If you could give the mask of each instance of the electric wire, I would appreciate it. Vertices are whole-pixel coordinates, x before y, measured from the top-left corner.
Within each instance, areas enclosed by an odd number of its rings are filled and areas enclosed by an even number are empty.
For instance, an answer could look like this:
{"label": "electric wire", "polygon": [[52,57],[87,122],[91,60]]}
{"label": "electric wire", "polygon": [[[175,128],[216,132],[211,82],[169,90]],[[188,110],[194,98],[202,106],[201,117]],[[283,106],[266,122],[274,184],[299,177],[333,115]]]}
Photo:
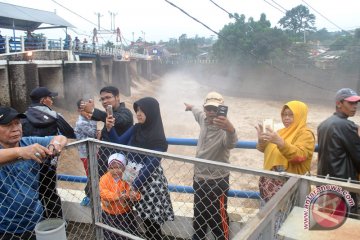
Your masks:
{"label": "electric wire", "polygon": [[[89,23],[95,26],[96,28],[97,24],[91,21],[77,13],[67,7],[55,0],[52,0],[53,2],[66,10],[79,17]],[[105,43],[109,41],[109,39],[111,39],[114,33],[113,33],[114,32],[103,27],[101,27],[99,28],[103,31],[109,32],[107,33],[112,33],[112,35],[106,39],[100,33],[99,36]]]}
{"label": "electric wire", "polygon": [[301,1],[304,3],[314,11],[317,13],[326,20],[333,25],[339,29],[350,34],[348,31],[342,28],[329,19],[325,16],[310,5],[305,1],[303,0]]}
{"label": "electric wire", "polygon": [[281,5],[276,2],[277,1],[271,0],[273,2],[282,9],[286,12],[289,10],[286,9]]}
{"label": "electric wire", "polygon": [[268,4],[282,13],[286,13],[286,10],[285,12],[281,9],[275,6],[266,0],[263,1],[267,3],[268,3]]}
{"label": "electric wire", "polygon": [[[327,89],[312,83],[308,82],[304,80],[285,71],[278,67],[263,60],[256,55],[252,52],[249,52],[245,50],[240,48],[243,52],[252,56],[256,59],[273,68],[287,76],[292,78],[307,85],[326,91],[333,93],[333,90]],[[235,44],[233,42],[228,39],[224,36],[212,29],[204,23],[199,20],[188,13],[183,9],[168,0],[163,0],[186,15],[206,28],[227,42],[231,44]]]}

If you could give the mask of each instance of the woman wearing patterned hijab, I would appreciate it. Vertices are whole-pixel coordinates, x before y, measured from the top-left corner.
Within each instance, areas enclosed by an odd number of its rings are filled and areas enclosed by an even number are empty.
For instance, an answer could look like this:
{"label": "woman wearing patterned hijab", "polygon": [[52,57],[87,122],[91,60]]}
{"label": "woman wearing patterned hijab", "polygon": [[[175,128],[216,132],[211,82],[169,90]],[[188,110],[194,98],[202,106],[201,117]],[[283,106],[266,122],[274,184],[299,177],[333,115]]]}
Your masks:
{"label": "woman wearing patterned hijab", "polygon": [[[307,126],[307,118],[308,108],[305,103],[298,101],[290,101],[283,106],[281,113],[281,119],[285,127],[276,132],[269,128],[265,129],[260,124],[256,127],[258,134],[258,140],[257,149],[262,152],[264,152],[264,169],[274,171],[284,171],[297,174],[304,174],[311,171],[310,170],[311,161],[315,147],[315,138],[313,133]],[[260,180],[260,192],[264,200],[267,201],[280,189],[283,184],[282,180],[278,180],[261,177]]]}
{"label": "woman wearing patterned hijab", "polygon": [[[161,225],[166,221],[170,221],[174,220],[174,214],[168,190],[168,183],[160,163],[162,158],[139,154],[129,152],[128,157],[129,161],[128,165],[141,166],[138,176],[132,181],[132,187],[141,193],[141,199],[135,206],[140,217],[143,219],[145,228],[145,235],[147,239],[162,239],[161,232]],[[109,136],[111,141],[116,143],[125,144],[136,147],[165,152],[167,151],[168,145],[165,136],[161,117],[159,104],[156,99],[149,97],[145,97],[135,102],[133,106],[136,113],[138,123],[129,129],[122,135],[118,136],[112,127],[113,123],[111,117],[107,117],[106,126],[109,132]]]}

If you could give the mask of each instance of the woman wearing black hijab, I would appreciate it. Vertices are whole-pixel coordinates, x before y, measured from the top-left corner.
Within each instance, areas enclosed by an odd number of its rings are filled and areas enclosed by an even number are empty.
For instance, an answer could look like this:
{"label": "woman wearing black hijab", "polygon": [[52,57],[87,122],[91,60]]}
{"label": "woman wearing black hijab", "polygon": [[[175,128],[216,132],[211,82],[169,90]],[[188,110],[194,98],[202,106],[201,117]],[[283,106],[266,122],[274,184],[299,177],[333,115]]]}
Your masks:
{"label": "woman wearing black hijab", "polygon": [[[142,166],[137,176],[132,183],[132,187],[136,190],[140,192],[142,196],[140,201],[135,204],[139,216],[143,219],[145,228],[145,235],[147,239],[162,239],[161,230],[161,225],[166,221],[170,221],[174,220],[174,214],[168,190],[168,184],[160,163],[161,158],[139,154],[130,154],[127,156],[129,160],[128,165],[137,166]],[[161,117],[159,104],[157,100],[151,97],[145,97],[135,102],[133,106],[137,116],[138,123],[129,129],[122,135],[118,136],[112,127],[114,122],[113,117],[107,117],[106,126],[109,132],[110,140],[115,143],[124,144],[136,147],[165,152],[167,151],[168,146],[165,135]]]}

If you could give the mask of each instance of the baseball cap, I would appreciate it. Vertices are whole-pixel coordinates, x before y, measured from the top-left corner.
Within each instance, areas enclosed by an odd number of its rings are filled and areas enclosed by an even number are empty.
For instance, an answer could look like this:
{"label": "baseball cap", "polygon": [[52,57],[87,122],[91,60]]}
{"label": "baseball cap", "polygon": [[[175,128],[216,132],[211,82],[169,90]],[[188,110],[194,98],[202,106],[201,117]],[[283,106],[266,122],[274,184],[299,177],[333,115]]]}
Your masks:
{"label": "baseball cap", "polygon": [[353,90],[349,88],[341,88],[336,94],[335,98],[336,102],[344,100],[350,102],[356,102],[360,101],[360,96]]}
{"label": "baseball cap", "polygon": [[14,109],[10,107],[0,107],[0,125],[2,125],[10,123],[13,119],[18,118],[26,118],[26,115],[21,113],[19,113]]}
{"label": "baseball cap", "polygon": [[123,154],[119,153],[115,153],[111,155],[110,156],[108,160],[108,165],[109,167],[111,163],[116,162],[120,163],[121,164],[125,167],[127,165],[127,161],[125,156]]}
{"label": "baseball cap", "polygon": [[30,94],[30,98],[33,99],[42,99],[40,98],[51,96],[49,97],[54,97],[58,96],[58,93],[56,92],[51,92],[48,88],[44,87],[38,87],[34,89],[33,89],[31,93]]}
{"label": "baseball cap", "polygon": [[222,95],[216,92],[209,92],[206,97],[205,100],[203,107],[212,105],[213,106],[217,107],[222,104],[224,103],[224,99],[223,99]]}

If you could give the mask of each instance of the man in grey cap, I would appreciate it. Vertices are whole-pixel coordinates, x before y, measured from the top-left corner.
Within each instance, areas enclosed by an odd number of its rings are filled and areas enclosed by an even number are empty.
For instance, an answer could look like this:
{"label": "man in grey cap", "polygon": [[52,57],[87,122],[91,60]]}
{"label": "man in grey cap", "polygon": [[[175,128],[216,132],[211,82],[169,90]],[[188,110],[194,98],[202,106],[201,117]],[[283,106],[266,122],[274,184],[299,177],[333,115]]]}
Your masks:
{"label": "man in grey cap", "polygon": [[[347,88],[343,88],[338,91],[335,96],[336,112],[331,116],[320,124],[317,129],[318,135],[318,160],[317,175],[340,178],[346,181],[349,179],[359,181],[360,167],[360,138],[358,134],[358,126],[352,121],[348,120],[348,117],[352,117],[355,115],[360,97],[354,90]],[[357,198],[355,193],[350,193],[354,200],[355,204],[351,209],[351,213],[357,213]]]}
{"label": "man in grey cap", "polygon": [[[53,104],[53,100],[58,94],[57,92],[53,92],[45,87],[36,87],[30,94],[30,98],[32,103],[26,111],[25,114],[27,118],[22,120],[23,132],[23,136],[36,136],[41,137],[48,136],[63,135],[68,138],[76,138],[73,129],[62,116],[51,108]],[[45,208],[44,215],[45,218],[62,218],[61,200],[56,190],[56,165],[52,164],[52,166],[49,161],[41,166],[40,173],[40,184],[39,195]]]}

